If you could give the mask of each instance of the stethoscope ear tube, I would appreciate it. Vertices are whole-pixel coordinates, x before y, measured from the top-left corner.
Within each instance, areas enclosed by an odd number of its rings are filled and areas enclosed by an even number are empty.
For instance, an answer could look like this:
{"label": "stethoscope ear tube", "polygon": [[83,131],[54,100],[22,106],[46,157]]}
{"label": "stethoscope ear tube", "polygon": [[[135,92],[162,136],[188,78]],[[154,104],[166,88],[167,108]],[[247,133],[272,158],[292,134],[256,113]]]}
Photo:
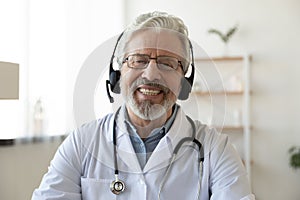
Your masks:
{"label": "stethoscope ear tube", "polygon": [[[173,153],[170,164],[169,165],[160,185],[158,193],[158,199],[160,199],[160,195],[163,187],[167,179],[169,173],[174,162],[176,158],[177,153],[185,142],[191,142],[195,143],[198,147],[199,153],[199,179],[197,199],[199,199],[201,186],[202,178],[203,165],[204,157],[204,153],[202,145],[195,137],[196,135],[196,129],[195,125],[193,121],[190,117],[186,116],[188,120],[192,126],[193,131],[191,137],[186,137],[184,138],[180,141],[178,143],[175,147]],[[114,148],[113,149],[114,159],[115,175],[115,179],[110,185],[110,189],[113,194],[118,195],[125,191],[126,186],[124,182],[118,178],[119,170],[118,171],[117,155],[117,151],[116,130],[116,117],[120,111],[120,107],[115,115],[113,132],[113,144]]]}

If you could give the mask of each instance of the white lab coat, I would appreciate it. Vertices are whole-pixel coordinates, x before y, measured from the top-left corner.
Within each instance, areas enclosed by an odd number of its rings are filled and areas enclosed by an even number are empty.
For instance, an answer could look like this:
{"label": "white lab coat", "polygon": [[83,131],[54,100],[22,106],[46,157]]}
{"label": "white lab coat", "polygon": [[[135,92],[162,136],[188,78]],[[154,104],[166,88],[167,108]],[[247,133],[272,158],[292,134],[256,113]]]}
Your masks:
{"label": "white lab coat", "polygon": [[[34,191],[32,199],[37,200],[51,199],[90,200],[111,200],[115,199],[122,200],[151,200],[158,199],[158,189],[164,176],[175,146],[183,138],[192,135],[192,128],[183,111],[179,109],[175,121],[166,136],[162,138],[143,169],[141,169],[130,140],[125,128],[122,117],[118,117],[116,130],[117,136],[117,154],[119,170],[119,179],[124,181],[126,185],[125,191],[119,195],[113,194],[110,190],[110,183],[115,180],[114,169],[113,142],[112,138],[114,115],[110,114],[104,118],[84,125],[68,136],[56,153],[53,160],[38,189]],[[195,120],[197,139],[203,144],[205,156],[200,200],[253,200],[254,198],[250,191],[246,173],[238,154],[229,143],[226,135],[217,133],[215,129],[211,129]],[[161,199],[173,200],[194,200],[197,196],[199,175],[198,162],[199,151],[194,143],[188,142],[181,147],[161,192]]]}

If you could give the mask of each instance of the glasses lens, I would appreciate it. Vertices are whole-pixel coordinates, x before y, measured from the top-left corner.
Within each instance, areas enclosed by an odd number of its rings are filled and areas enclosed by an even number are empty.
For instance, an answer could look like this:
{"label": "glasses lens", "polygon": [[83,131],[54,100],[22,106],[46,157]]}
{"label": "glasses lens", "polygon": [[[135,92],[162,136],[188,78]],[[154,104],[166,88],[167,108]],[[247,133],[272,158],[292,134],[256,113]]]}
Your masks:
{"label": "glasses lens", "polygon": [[128,56],[128,66],[132,68],[145,68],[149,62],[149,56],[145,55],[132,55]]}
{"label": "glasses lens", "polygon": [[[134,54],[136,55],[132,55],[128,56],[126,60],[127,60],[128,67],[132,68],[141,69],[145,68],[147,67],[149,62],[150,62],[150,59],[154,59],[156,58],[150,58],[150,56],[148,55],[144,55]],[[179,62],[177,58],[166,56],[158,56],[156,59],[157,64],[158,68],[162,70],[176,70],[179,64]]]}
{"label": "glasses lens", "polygon": [[157,63],[159,68],[165,70],[176,70],[179,64],[179,62],[177,58],[164,56],[162,57],[157,57]]}

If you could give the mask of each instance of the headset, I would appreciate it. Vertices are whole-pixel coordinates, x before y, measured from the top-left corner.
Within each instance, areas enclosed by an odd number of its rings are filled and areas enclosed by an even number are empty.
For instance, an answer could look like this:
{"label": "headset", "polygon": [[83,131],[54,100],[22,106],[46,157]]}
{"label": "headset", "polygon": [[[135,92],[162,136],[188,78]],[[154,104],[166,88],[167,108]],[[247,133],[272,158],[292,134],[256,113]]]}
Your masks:
{"label": "headset", "polygon": [[[111,104],[112,103],[114,102],[114,98],[110,95],[109,87],[110,85],[110,89],[113,93],[120,94],[121,90],[119,84],[121,75],[120,70],[114,70],[113,65],[113,61],[115,57],[115,53],[118,45],[124,33],[125,32],[122,32],[117,39],[116,43],[114,47],[109,66],[109,80],[106,80],[106,85],[107,95]],[[186,77],[182,77],[181,82],[181,89],[178,98],[180,100],[184,100],[188,99],[190,92],[191,92],[194,80],[195,68],[194,62],[193,47],[191,41],[188,39],[190,51],[191,53],[191,71],[190,76]]]}

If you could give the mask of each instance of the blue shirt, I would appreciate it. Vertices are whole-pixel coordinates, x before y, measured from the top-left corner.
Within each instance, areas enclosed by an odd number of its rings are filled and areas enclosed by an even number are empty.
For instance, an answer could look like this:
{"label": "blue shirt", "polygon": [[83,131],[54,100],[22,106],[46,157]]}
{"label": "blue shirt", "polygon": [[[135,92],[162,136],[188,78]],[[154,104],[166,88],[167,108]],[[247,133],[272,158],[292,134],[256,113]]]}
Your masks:
{"label": "blue shirt", "polygon": [[142,139],[138,134],[136,129],[131,123],[127,112],[125,113],[124,114],[125,118],[125,122],[130,138],[132,144],[136,154],[141,167],[143,169],[146,163],[150,157],[155,148],[159,142],[165,135],[168,131],[172,125],[175,119],[178,109],[179,105],[175,104],[173,108],[173,111],[171,116],[163,126],[159,128],[157,128],[151,131],[150,135],[146,138]]}

